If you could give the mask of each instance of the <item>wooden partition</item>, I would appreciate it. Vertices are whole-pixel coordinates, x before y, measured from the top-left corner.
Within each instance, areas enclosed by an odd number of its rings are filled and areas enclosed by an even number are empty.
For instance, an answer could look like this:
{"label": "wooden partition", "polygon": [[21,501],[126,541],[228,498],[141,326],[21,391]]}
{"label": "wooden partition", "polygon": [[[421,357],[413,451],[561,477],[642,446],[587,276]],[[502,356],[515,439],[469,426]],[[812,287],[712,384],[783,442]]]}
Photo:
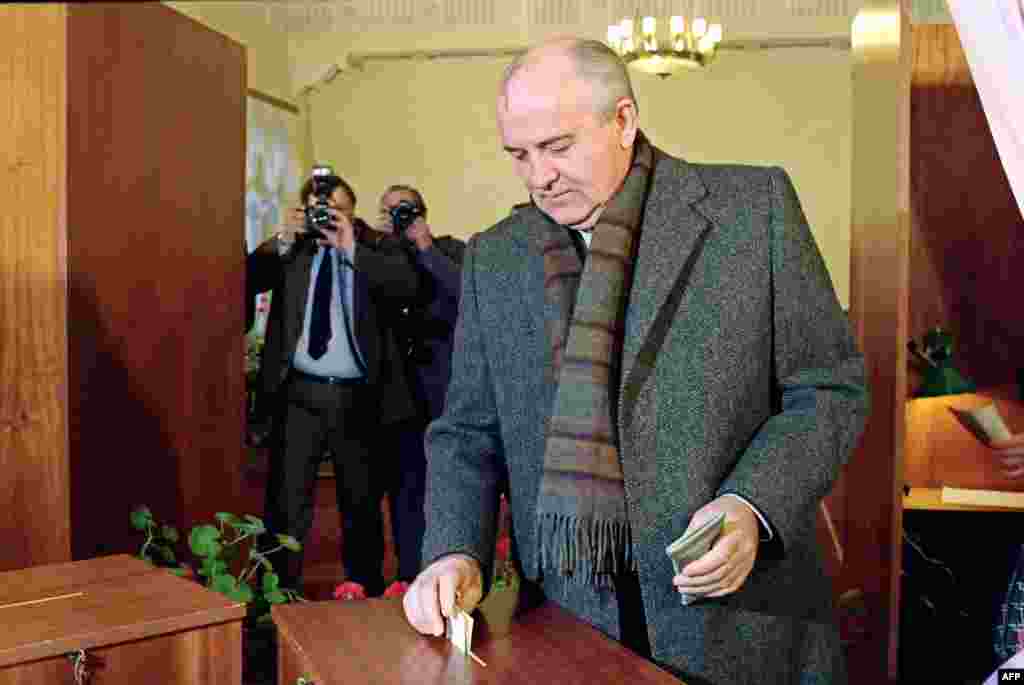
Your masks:
{"label": "wooden partition", "polygon": [[3,291],[0,302],[0,357],[4,378],[0,411],[0,466],[14,489],[4,488],[0,569],[134,550],[140,541],[127,522],[133,505],[147,503],[161,519],[182,526],[239,504],[244,419],[243,261],[245,156],[245,52],[242,46],[157,2],[0,6],[0,58],[11,66],[0,74],[13,79],[0,145],[12,160],[2,167],[9,178],[0,192],[13,194],[3,212]]}
{"label": "wooden partition", "polygon": [[863,438],[841,479],[842,538],[845,551],[839,586],[859,593],[863,615],[855,618],[861,629],[851,636],[847,651],[852,682],[881,683],[894,676],[899,574],[900,485],[904,423],[906,299],[909,209],[908,150],[909,88],[909,14],[906,0],[876,0],[864,3],[852,26],[853,111],[852,116],[851,316],[865,360],[871,395],[871,411]]}
{"label": "wooden partition", "polygon": [[[897,678],[902,532],[905,484],[933,489],[931,496],[917,498],[923,508],[936,501],[939,486],[1021,488],[1023,483],[1002,480],[984,459],[992,455],[968,435],[948,412],[949,406],[969,407],[994,398],[1015,431],[1024,430],[1024,412],[1014,380],[1016,368],[1024,366],[1024,322],[1016,302],[1024,284],[1018,247],[1024,226],[1001,165],[953,25],[909,26],[903,0],[867,2],[854,25],[853,209],[851,313],[867,359],[872,393],[872,412],[861,446],[844,476],[846,561],[841,572],[846,584],[862,583],[868,609],[864,637],[850,649],[852,682],[892,682]],[[920,379],[907,352],[907,343],[938,324],[952,331],[957,341],[958,366],[980,386],[978,394],[914,400]],[[877,674],[878,662],[885,661],[887,673]]]}
{"label": "wooden partition", "polygon": [[1020,315],[1024,278],[1024,258],[1019,251],[1024,239],[1024,220],[1015,202],[958,37],[953,25],[923,25],[914,27],[913,74],[911,100],[911,169],[912,207],[909,310],[910,334],[917,338],[934,325],[946,326],[955,336],[959,362],[957,366],[983,388],[1013,383],[1016,368],[1024,368],[1024,316]]}
{"label": "wooden partition", "polygon": [[64,7],[57,5],[33,6],[31,10],[0,4],[0,109],[0,241],[0,471],[4,484],[0,492],[0,570],[69,559],[70,548],[66,395],[67,345],[65,178],[64,73],[66,43]]}

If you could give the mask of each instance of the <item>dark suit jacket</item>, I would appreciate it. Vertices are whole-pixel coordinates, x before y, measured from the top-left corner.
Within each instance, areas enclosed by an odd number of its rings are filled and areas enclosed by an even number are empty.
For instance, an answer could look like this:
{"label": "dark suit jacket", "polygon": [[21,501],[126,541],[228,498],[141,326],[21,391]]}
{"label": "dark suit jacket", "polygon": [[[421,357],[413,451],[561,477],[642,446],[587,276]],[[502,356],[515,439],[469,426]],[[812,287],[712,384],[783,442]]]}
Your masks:
{"label": "dark suit jacket", "polygon": [[461,266],[465,249],[464,241],[448,236],[434,238],[432,248],[421,251],[410,244],[405,248],[420,277],[419,293],[414,304],[398,324],[406,331],[402,334],[415,337],[429,360],[410,359],[407,365],[407,372],[415,403],[424,421],[437,418],[441,413],[450,376],[450,370],[452,337],[457,319],[461,286]]}
{"label": "dark suit jacket", "polygon": [[[389,311],[404,307],[412,301],[417,291],[417,276],[394,241],[362,239],[356,242],[354,281],[354,332],[367,366],[368,384],[375,389],[382,424],[410,418],[413,413],[413,407],[402,370],[401,361],[395,341],[383,321]],[[283,257],[278,255],[276,237],[263,243],[247,257],[247,296],[252,298],[256,293],[273,290],[260,372],[260,389],[271,396],[278,390],[290,371],[293,353],[302,331],[312,263],[317,248],[313,241],[300,241]]]}
{"label": "dark suit jacket", "polygon": [[[831,605],[831,583],[823,570],[815,535],[816,509],[851,452],[866,420],[868,400],[863,361],[787,174],[780,169],[690,164],[657,152],[625,323],[617,423],[633,542],[653,659],[691,683],[844,683],[845,669]],[[545,451],[545,430],[555,392],[546,323],[560,314],[545,301],[543,249],[546,219],[536,208],[526,208],[470,240],[463,268],[463,288],[446,409],[427,433],[428,474],[424,562],[460,550],[480,559],[487,575],[493,555],[499,488],[508,478],[516,548],[528,577],[538,578],[535,510]],[[725,492],[741,494],[766,516],[776,536],[773,550],[766,544],[744,586],[731,596],[681,606],[664,548],[685,531],[694,511]],[[547,596],[613,636],[619,632],[614,598],[544,577]]]}

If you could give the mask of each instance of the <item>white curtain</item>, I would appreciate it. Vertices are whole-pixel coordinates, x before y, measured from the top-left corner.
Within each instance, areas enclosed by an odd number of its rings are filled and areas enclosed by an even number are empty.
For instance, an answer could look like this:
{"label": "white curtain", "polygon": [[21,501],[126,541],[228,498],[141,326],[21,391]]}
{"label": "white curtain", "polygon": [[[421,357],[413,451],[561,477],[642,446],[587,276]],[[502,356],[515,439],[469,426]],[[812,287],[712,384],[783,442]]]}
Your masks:
{"label": "white curtain", "polygon": [[1020,211],[1024,216],[1024,0],[948,0],[948,4],[991,130],[1001,160]]}

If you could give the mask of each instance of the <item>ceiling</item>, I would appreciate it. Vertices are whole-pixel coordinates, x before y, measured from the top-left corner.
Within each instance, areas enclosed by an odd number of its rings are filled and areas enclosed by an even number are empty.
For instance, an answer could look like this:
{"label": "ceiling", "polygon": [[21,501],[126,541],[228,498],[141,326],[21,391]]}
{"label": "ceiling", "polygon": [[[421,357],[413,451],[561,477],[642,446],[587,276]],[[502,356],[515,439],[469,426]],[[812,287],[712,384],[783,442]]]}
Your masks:
{"label": "ceiling", "polygon": [[[550,26],[588,28],[607,25],[637,12],[643,15],[668,16],[672,14],[694,15],[701,14],[735,26],[755,22],[795,22],[812,27],[815,19],[852,19],[863,4],[863,0],[278,0],[274,2],[252,2],[254,11],[263,12],[268,23],[294,37],[325,32],[374,30],[401,27],[424,29],[433,28],[476,27],[513,23],[541,28]],[[910,0],[913,22],[918,23],[947,23],[951,20],[944,0]]]}

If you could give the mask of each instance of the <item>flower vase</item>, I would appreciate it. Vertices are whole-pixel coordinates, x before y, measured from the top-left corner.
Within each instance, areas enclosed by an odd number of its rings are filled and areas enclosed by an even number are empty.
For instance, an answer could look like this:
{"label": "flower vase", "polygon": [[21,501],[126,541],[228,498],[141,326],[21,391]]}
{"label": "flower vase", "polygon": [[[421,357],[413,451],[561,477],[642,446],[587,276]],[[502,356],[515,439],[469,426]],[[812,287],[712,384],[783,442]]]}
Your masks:
{"label": "flower vase", "polygon": [[520,587],[520,579],[517,573],[510,571],[507,580],[493,588],[477,607],[479,614],[484,634],[491,638],[503,637],[510,632],[512,621],[518,607]]}

